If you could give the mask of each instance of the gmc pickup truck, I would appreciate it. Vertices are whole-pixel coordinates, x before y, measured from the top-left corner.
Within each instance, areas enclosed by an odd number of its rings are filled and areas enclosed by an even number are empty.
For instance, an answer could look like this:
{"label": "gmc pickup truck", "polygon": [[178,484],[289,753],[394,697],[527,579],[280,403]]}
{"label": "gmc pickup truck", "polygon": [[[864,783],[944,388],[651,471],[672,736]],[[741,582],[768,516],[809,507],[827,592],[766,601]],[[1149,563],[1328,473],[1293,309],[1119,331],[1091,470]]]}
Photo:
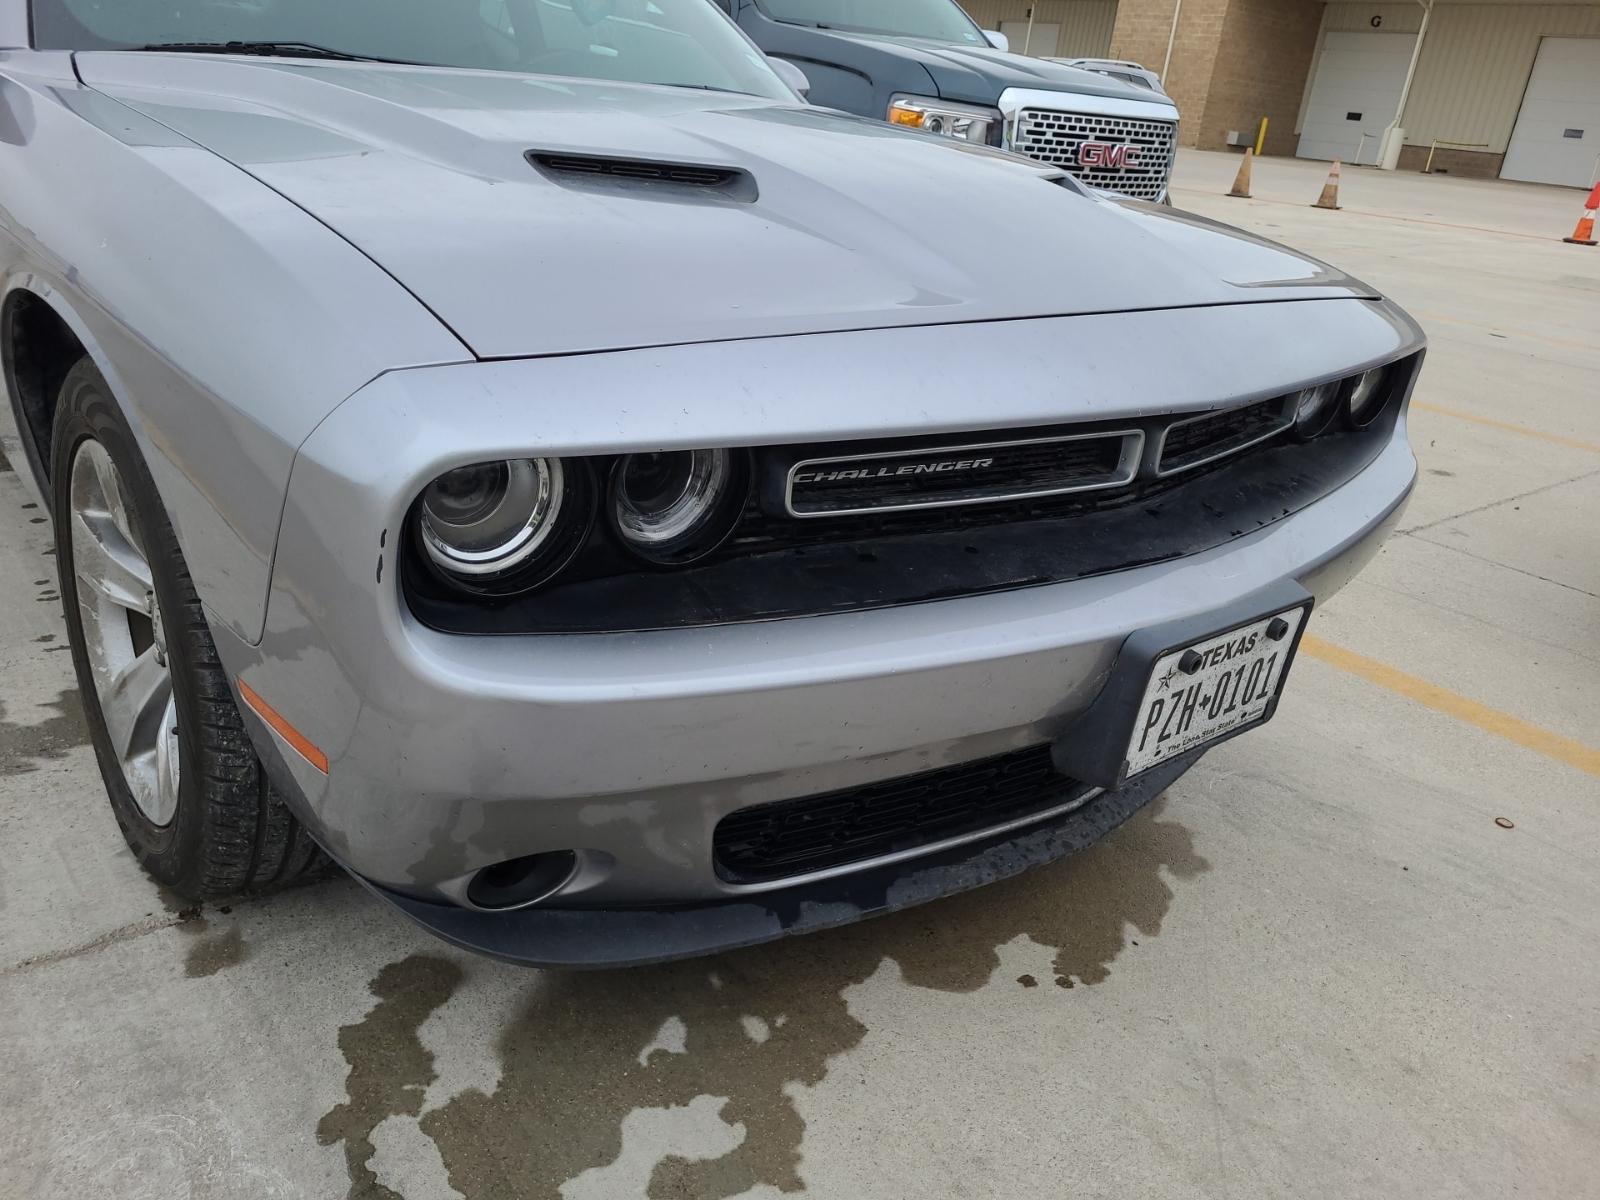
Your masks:
{"label": "gmc pickup truck", "polygon": [[1138,199],[1165,201],[1176,145],[1179,110],[1166,96],[1098,73],[1009,52],[1004,34],[983,30],[952,0],[907,0],[869,5],[861,0],[716,0],[764,53],[798,67],[808,80],[810,102],[958,139],[1002,148],[1062,168],[1087,185]]}

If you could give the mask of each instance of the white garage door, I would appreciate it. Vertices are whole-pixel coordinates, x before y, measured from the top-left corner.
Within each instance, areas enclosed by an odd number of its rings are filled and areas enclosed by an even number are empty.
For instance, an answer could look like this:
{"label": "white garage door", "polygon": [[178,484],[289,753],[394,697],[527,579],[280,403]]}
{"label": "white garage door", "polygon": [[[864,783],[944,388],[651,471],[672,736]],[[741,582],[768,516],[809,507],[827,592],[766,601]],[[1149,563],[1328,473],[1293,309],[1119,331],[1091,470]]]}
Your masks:
{"label": "white garage door", "polygon": [[1057,54],[1060,31],[1059,23],[1033,22],[1030,35],[1029,21],[1001,21],[1000,31],[1007,36],[1011,52],[1038,57],[1049,57]]}
{"label": "white garage door", "polygon": [[1372,164],[1377,161],[1381,134],[1394,118],[1415,41],[1415,35],[1377,32],[1331,32],[1326,35],[1301,130],[1297,153],[1298,157]]}
{"label": "white garage door", "polygon": [[1588,187],[1593,183],[1600,146],[1600,38],[1582,39],[1545,37],[1541,44],[1501,172],[1502,178]]}

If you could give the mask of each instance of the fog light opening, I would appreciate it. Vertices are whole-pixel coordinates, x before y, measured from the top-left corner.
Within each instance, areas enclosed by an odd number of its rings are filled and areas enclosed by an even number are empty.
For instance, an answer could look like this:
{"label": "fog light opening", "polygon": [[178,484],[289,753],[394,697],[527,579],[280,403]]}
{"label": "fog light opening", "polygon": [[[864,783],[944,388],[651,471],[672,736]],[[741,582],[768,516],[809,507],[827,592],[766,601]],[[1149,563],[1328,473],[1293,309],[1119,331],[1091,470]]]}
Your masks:
{"label": "fog light opening", "polygon": [[571,849],[530,855],[508,860],[483,868],[474,875],[466,890],[466,896],[471,905],[481,909],[502,910],[520,908],[536,904],[558,891],[571,879],[577,868],[577,856]]}

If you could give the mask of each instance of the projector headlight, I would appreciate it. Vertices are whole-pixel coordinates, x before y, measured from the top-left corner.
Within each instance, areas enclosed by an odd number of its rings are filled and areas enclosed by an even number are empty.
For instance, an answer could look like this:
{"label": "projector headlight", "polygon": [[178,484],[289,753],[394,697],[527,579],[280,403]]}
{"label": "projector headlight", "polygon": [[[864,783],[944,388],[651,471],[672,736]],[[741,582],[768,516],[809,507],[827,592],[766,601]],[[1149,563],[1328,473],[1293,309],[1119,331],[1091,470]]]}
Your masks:
{"label": "projector headlight", "polygon": [[1371,423],[1383,409],[1387,396],[1384,386],[1385,369],[1380,367],[1364,372],[1354,382],[1347,403],[1349,423],[1356,428],[1363,428]]}
{"label": "projector headlight", "polygon": [[1293,429],[1296,436],[1302,439],[1313,438],[1326,429],[1338,413],[1340,386],[1337,381],[1303,389],[1295,394],[1293,401],[1294,421]]}
{"label": "projector headlight", "polygon": [[723,449],[632,454],[622,457],[613,468],[608,497],[608,511],[612,526],[622,543],[637,556],[655,563],[681,565],[714,551],[732,530],[741,513],[748,488],[748,470],[744,454]]}
{"label": "projector headlight", "polygon": [[593,514],[587,467],[569,470],[559,458],[491,460],[454,469],[433,480],[422,493],[416,509],[416,531],[428,562],[451,582],[470,590],[503,593],[523,590],[537,585],[563,566],[582,540]]}

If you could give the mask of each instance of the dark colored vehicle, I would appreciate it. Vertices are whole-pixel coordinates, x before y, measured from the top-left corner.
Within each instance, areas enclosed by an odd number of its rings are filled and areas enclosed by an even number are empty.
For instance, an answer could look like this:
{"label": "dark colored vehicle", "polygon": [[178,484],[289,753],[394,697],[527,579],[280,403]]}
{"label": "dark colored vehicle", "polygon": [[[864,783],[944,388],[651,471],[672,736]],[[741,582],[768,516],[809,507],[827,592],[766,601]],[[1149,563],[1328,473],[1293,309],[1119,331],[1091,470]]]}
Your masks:
{"label": "dark colored vehicle", "polygon": [[1104,74],[1008,52],[1005,36],[978,27],[953,0],[896,0],[868,5],[860,0],[716,0],[765,53],[798,66],[808,81],[810,102],[945,136],[1006,149],[1067,170],[1087,185],[1139,199],[1165,200],[1175,152],[1179,112],[1167,96]]}

